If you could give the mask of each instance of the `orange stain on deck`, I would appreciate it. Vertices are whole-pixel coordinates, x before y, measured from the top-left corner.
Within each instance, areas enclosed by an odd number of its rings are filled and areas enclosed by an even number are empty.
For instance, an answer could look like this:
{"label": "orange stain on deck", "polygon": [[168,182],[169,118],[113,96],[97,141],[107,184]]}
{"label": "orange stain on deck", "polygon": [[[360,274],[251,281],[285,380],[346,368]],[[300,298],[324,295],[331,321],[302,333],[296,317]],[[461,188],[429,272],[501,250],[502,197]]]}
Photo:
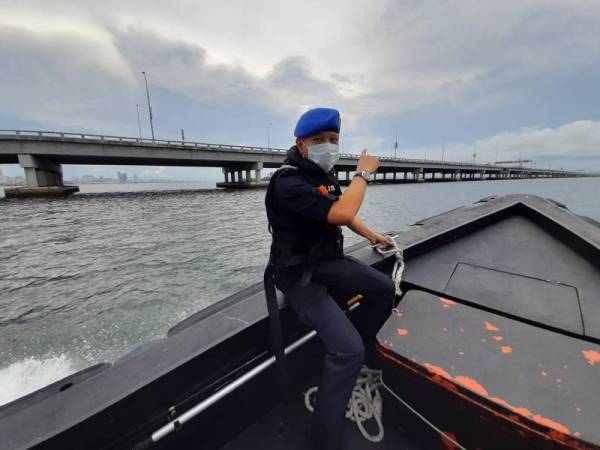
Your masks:
{"label": "orange stain on deck", "polygon": [[440,301],[443,303],[443,307],[446,308],[448,308],[456,304],[457,303],[449,299],[442,297],[440,297]]}
{"label": "orange stain on deck", "polygon": [[407,335],[408,334],[408,330],[404,329],[398,329],[398,335],[403,336]]}
{"label": "orange stain on deck", "polygon": [[527,417],[532,416],[533,414],[530,410],[524,407],[512,407],[512,410],[517,413]]}
{"label": "orange stain on deck", "polygon": [[[517,407],[514,406],[502,399],[497,397],[490,397],[490,400],[520,415],[532,420],[537,423],[547,427],[553,430],[551,433],[556,433],[556,432],[568,435],[570,434],[570,430],[565,426],[557,422],[540,415],[533,414],[529,409],[521,406]],[[556,439],[563,440],[564,436],[559,435],[553,437]]]}
{"label": "orange stain on deck", "polygon": [[435,375],[437,375],[441,376],[450,380],[452,380],[452,376],[446,371],[442,368],[425,362],[424,366],[428,371]]}
{"label": "orange stain on deck", "polygon": [[[460,376],[452,377],[447,371],[440,367],[429,363],[423,363],[422,366],[426,368],[432,375],[432,379],[444,387],[452,391],[456,390],[455,385],[451,383],[452,381],[506,408],[541,425],[551,429],[548,434],[551,438],[559,441],[566,442],[571,434],[569,428],[562,424],[545,417],[538,414],[534,414],[528,409],[524,407],[516,407],[504,400],[498,397],[490,397],[485,387],[472,378],[464,376]],[[402,362],[393,356],[382,351],[383,356],[399,363]],[[513,416],[506,416],[509,420]],[[574,436],[579,437],[576,432]]]}
{"label": "orange stain on deck", "polygon": [[[528,418],[539,424],[550,428],[554,438],[558,440],[564,440],[566,435],[570,435],[570,430],[565,426],[557,422],[543,416],[534,413],[527,408],[522,406],[513,406],[508,402],[498,397],[490,397],[485,387],[472,378],[460,375],[453,377],[446,371],[442,368],[428,363],[422,365],[434,375],[433,379],[439,382],[445,387],[450,388],[450,384],[446,380],[453,381],[458,384],[504,407],[509,410],[519,414],[519,416]],[[440,380],[442,376],[445,380]],[[516,415],[515,419],[519,420]]]}
{"label": "orange stain on deck", "polygon": [[480,384],[471,378],[464,376],[458,376],[454,378],[454,381],[463,386],[482,396],[488,397],[486,389]]}
{"label": "orange stain on deck", "polygon": [[582,353],[590,365],[593,366],[598,363],[600,363],[600,352],[593,350],[589,350],[585,351],[585,349]]}
{"label": "orange stain on deck", "polygon": [[534,415],[530,418],[535,422],[562,433],[566,434],[570,434],[570,430],[565,426],[559,423],[545,417],[538,415]]}
{"label": "orange stain on deck", "polygon": [[513,353],[512,352],[512,347],[508,346],[502,346],[501,349],[502,353],[507,354]]}
{"label": "orange stain on deck", "polygon": [[[514,406],[502,399],[497,397],[491,397],[490,400],[522,416],[529,417],[533,415],[533,413],[527,408],[521,406],[517,407]],[[518,420],[518,416],[516,416],[516,420]]]}
{"label": "orange stain on deck", "polygon": [[484,323],[486,330],[490,331],[494,331],[495,332],[500,331],[500,329],[494,325],[486,321]]}
{"label": "orange stain on deck", "polygon": [[503,339],[503,337],[501,336],[493,336],[492,338],[498,342],[502,341]]}
{"label": "orange stain on deck", "polygon": [[512,410],[513,406],[504,400],[500,398],[496,397],[490,397],[490,400],[508,409]]}

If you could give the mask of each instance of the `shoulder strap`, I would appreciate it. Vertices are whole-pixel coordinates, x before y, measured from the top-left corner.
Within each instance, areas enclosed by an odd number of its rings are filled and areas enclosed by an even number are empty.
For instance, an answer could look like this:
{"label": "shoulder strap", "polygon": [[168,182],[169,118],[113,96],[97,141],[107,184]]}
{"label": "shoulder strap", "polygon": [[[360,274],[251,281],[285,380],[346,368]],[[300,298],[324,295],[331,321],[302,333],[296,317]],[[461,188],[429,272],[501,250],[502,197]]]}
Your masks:
{"label": "shoulder strap", "polygon": [[[279,389],[284,405],[287,404],[290,398],[290,388],[287,367],[285,359],[285,354],[280,313],[277,298],[273,269],[273,265],[269,263],[264,273],[264,287],[268,313],[269,315],[269,324],[271,339],[271,347],[276,359],[276,365],[278,372]],[[281,418],[280,427],[282,432],[286,424],[287,415],[285,412],[285,405]]]}

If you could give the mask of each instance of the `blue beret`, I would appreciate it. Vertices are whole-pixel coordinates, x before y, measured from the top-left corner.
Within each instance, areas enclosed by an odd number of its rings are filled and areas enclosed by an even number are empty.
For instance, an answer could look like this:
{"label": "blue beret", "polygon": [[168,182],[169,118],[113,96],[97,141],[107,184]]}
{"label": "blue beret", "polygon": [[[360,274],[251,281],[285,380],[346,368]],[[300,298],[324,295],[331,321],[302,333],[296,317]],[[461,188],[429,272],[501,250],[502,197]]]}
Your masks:
{"label": "blue beret", "polygon": [[323,131],[331,131],[340,132],[341,121],[339,111],[335,109],[325,108],[314,108],[304,113],[299,119],[295,128],[294,135],[299,138],[309,137],[317,134]]}

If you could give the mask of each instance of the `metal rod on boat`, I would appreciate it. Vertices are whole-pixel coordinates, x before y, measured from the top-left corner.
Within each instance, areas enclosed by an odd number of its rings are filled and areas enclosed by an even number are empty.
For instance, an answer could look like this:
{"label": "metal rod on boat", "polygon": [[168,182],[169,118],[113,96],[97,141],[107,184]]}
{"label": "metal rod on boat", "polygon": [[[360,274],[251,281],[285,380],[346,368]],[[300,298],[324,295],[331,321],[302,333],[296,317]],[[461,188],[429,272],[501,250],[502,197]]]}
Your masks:
{"label": "metal rod on boat", "polygon": [[[272,356],[225,387],[204,400],[172,421],[155,431],[152,435],[152,441],[156,442],[199,414],[215,403],[247,382],[262,372],[275,363],[276,357]],[[316,335],[316,331],[313,330],[302,337],[285,348],[284,353],[287,355],[311,339]]]}

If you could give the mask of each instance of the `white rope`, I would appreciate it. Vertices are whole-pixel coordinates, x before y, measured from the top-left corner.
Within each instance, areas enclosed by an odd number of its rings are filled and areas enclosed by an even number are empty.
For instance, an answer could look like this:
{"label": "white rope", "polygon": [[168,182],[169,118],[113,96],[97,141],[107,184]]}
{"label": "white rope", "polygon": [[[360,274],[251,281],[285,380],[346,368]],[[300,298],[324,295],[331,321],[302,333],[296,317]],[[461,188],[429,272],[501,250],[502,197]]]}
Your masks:
{"label": "white rope", "polygon": [[[363,366],[357,379],[347,406],[346,413],[346,417],[356,423],[359,430],[365,439],[371,442],[382,442],[384,435],[384,429],[382,421],[382,398],[378,388],[382,386],[382,371],[370,369],[366,366]],[[305,406],[312,413],[314,409],[312,403],[314,395],[319,388],[315,386],[309,389],[305,394]],[[370,433],[366,428],[364,423],[370,420],[374,420],[377,431],[376,433]]]}
{"label": "white rope", "polygon": [[[383,244],[376,244],[372,246],[377,252],[383,256],[394,254],[396,260],[393,267],[391,277],[395,287],[395,295],[401,298],[402,294],[401,286],[402,278],[405,267],[403,256],[403,250],[399,248],[395,240],[395,236],[388,236],[390,243],[386,248]],[[399,309],[392,307],[392,312],[398,315],[400,314]]]}
{"label": "white rope", "polygon": [[403,252],[398,246],[393,237],[390,237],[392,244],[391,244],[395,252],[394,252],[396,259],[393,269],[392,274],[392,280],[394,281],[395,289],[395,293],[397,296],[401,296],[402,292],[400,287],[405,266],[403,256]]}

